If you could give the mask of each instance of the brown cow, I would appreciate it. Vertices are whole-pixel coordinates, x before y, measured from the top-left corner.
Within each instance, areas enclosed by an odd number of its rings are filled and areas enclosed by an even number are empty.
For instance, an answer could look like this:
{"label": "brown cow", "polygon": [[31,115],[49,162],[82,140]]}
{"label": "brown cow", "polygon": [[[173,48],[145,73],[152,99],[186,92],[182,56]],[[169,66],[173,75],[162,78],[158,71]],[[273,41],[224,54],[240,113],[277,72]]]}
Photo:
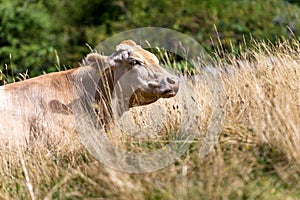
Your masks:
{"label": "brown cow", "polygon": [[[131,107],[150,104],[161,98],[167,98],[175,96],[179,87],[179,81],[177,77],[170,74],[160,66],[157,57],[153,54],[143,49],[133,41],[129,40],[122,42],[116,46],[116,50],[111,56],[103,56],[97,53],[91,53],[84,59],[82,67],[60,72],[51,73],[19,82],[6,85],[0,87],[0,136],[6,139],[10,136],[13,140],[19,138],[28,139],[31,135],[40,134],[44,132],[51,132],[59,134],[64,131],[76,128],[74,117],[79,116],[74,114],[74,112],[89,112],[98,114],[98,122],[104,126],[112,120],[113,109],[111,107],[111,101],[114,97],[120,105],[117,109],[117,116],[121,116],[123,112],[127,110]],[[77,109],[80,107],[84,109]]]}

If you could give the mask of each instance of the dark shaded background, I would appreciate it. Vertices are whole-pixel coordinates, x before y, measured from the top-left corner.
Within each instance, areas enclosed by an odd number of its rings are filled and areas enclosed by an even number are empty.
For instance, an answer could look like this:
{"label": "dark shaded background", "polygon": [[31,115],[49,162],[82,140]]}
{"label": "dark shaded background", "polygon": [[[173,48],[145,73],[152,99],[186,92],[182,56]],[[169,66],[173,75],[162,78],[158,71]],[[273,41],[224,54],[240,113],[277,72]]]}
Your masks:
{"label": "dark shaded background", "polygon": [[300,32],[300,6],[297,0],[220,0],[150,0],[146,1],[134,0],[75,0],[71,1],[61,0],[34,0],[20,1],[2,0],[0,4],[0,36],[1,80],[2,84],[13,81],[12,75],[17,77],[19,73],[28,73],[30,77],[58,70],[77,66],[79,62],[90,50],[86,44],[94,47],[100,42],[114,34],[130,29],[147,26],[163,27],[173,29],[190,35],[206,48],[208,52],[213,53],[218,45],[222,44],[224,51],[237,53],[253,40],[267,40],[273,43],[279,40],[298,39]]}

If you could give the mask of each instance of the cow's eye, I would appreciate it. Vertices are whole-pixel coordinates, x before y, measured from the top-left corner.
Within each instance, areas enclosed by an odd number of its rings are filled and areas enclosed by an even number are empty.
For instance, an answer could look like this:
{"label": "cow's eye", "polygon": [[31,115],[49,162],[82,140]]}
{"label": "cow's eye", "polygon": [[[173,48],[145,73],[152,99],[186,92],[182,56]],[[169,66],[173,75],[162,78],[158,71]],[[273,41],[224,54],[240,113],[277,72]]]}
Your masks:
{"label": "cow's eye", "polygon": [[131,60],[130,63],[131,66],[142,65],[142,62],[138,60]]}

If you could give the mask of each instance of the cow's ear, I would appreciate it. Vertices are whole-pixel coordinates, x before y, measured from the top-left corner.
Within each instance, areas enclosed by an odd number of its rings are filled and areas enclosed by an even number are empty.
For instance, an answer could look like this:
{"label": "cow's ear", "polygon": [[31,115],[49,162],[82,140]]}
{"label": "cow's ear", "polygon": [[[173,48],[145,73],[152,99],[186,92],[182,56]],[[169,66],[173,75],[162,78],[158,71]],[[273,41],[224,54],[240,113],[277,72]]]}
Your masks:
{"label": "cow's ear", "polygon": [[107,56],[104,56],[97,53],[92,53],[88,54],[84,61],[85,61],[85,65],[89,65],[93,67],[102,68],[100,69],[105,69],[107,65]]}

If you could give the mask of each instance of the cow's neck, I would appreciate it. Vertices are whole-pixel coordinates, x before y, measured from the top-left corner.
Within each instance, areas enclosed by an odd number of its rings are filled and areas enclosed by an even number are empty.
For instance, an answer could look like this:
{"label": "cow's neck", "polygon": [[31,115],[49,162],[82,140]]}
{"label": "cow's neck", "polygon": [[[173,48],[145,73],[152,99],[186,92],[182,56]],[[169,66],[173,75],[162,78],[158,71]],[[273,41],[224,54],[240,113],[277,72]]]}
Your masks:
{"label": "cow's neck", "polygon": [[[95,105],[95,111],[99,119],[101,124],[106,125],[113,121],[114,116],[113,115],[112,102],[112,98],[114,87],[114,70],[107,70],[101,73],[97,70],[92,67],[83,67],[83,71],[78,74],[82,75],[77,78],[81,85],[81,86],[85,92],[82,95],[86,96],[91,99]],[[126,110],[122,109],[115,110],[117,117],[121,117]]]}
{"label": "cow's neck", "polygon": [[100,122],[105,125],[106,125],[113,121],[113,115],[111,105],[112,94],[114,86],[114,76],[113,71],[108,70],[101,74],[101,75],[97,85],[97,89],[95,95],[95,101],[99,109],[97,114],[103,122]]}

